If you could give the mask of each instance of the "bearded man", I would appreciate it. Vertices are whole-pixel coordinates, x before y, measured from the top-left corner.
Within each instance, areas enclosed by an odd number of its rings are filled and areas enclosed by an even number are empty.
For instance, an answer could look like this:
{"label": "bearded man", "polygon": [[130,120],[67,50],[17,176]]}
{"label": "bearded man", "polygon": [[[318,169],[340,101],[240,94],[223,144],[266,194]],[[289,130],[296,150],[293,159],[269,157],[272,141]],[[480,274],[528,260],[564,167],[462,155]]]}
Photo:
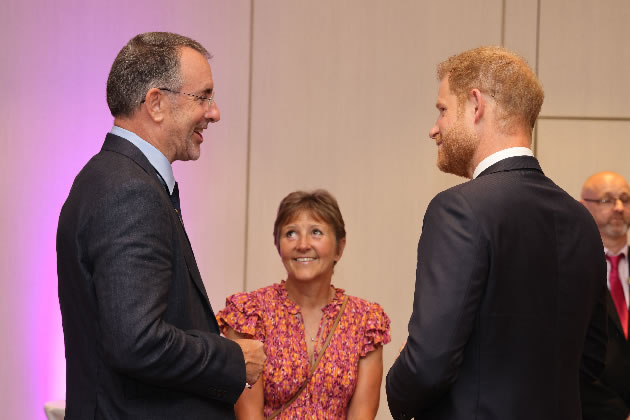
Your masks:
{"label": "bearded man", "polygon": [[386,387],[390,411],[395,419],[420,418],[424,420],[446,419],[581,420],[579,377],[592,383],[603,368],[606,340],[605,289],[605,266],[598,229],[586,209],[546,177],[531,150],[532,131],[545,95],[533,71],[522,58],[500,47],[480,47],[449,58],[438,66],[437,75],[440,82],[436,106],[440,114],[429,135],[437,143],[440,170],[472,179],[436,195],[427,208],[419,243],[413,310],[408,328],[408,339],[387,376]]}
{"label": "bearded man", "polygon": [[607,171],[594,174],[585,181],[581,195],[581,201],[592,215],[599,229],[607,261],[608,279],[607,311],[608,315],[608,343],[605,370],[596,382],[584,382],[581,388],[583,416],[584,420],[630,420],[630,342],[628,338],[628,309],[629,287],[628,241],[627,234],[630,223],[630,187],[622,176],[614,172]]}

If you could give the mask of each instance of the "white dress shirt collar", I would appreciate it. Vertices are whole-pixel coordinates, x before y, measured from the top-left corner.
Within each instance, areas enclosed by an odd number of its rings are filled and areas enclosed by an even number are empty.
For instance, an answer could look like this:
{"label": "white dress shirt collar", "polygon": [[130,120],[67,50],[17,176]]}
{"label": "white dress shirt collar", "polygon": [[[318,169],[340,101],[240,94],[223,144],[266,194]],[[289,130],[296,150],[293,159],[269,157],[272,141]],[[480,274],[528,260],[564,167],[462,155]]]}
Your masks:
{"label": "white dress shirt collar", "polygon": [[473,173],[473,180],[480,175],[483,171],[491,166],[496,163],[502,160],[510,157],[521,156],[534,156],[532,150],[526,147],[513,147],[504,149],[497,152],[488,156],[479,163],[475,169]]}

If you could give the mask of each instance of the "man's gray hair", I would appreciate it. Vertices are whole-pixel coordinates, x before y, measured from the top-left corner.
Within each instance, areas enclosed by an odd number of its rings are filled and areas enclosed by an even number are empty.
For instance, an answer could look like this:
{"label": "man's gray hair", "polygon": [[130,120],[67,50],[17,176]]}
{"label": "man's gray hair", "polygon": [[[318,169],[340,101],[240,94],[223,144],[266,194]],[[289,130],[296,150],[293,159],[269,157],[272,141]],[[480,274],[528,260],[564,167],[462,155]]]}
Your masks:
{"label": "man's gray hair", "polygon": [[165,32],[149,32],[135,36],[119,52],[112,65],[107,82],[107,101],[111,114],[115,117],[130,117],[144,99],[148,90],[152,88],[166,88],[177,91],[182,85],[180,70],[180,62],[181,48],[188,47],[197,51],[210,60],[211,55],[200,43],[190,38],[177,34]]}

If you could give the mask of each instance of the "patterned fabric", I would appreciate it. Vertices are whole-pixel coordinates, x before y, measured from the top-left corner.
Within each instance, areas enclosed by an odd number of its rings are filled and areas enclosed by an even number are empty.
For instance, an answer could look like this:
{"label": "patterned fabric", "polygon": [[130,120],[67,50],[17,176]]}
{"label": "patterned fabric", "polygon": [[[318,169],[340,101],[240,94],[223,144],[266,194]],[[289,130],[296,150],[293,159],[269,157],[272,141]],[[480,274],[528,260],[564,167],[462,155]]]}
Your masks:
{"label": "patterned fabric", "polygon": [[[226,307],[216,315],[222,332],[229,327],[249,337],[263,341],[267,359],[263,372],[264,388],[264,415],[268,416],[291,398],[307,378],[310,368],[300,307],[290,300],[283,282],[248,293],[238,293],[226,298]],[[344,313],[330,343],[311,380],[296,400],[279,415],[276,419],[345,419],[349,403],[357,383],[358,365],[360,358],[391,340],[389,330],[390,320],[380,305],[350,296]],[[344,290],[335,288],[335,295],[332,301],[324,307],[318,342],[313,358],[316,359],[326,337],[343,302]]]}

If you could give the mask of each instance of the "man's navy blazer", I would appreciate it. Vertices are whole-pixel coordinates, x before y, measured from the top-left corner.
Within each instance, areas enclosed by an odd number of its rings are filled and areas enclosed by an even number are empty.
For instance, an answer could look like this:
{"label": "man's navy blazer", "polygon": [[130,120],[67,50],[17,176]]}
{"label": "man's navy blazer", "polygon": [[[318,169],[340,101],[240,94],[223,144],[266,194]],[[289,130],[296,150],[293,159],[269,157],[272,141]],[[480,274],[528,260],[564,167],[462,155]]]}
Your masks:
{"label": "man's navy blazer", "polygon": [[608,341],[605,365],[605,369],[596,382],[586,381],[582,382],[581,392],[583,416],[584,420],[626,420],[630,414],[630,342],[625,336],[615,305],[609,291],[607,297],[608,329]]}
{"label": "man's navy blazer", "polygon": [[605,311],[606,269],[600,236],[592,217],[585,208],[544,175],[536,159],[527,155],[501,160],[487,169],[477,178],[444,191],[432,200],[426,212],[419,244],[413,311],[409,324],[407,344],[387,375],[386,386],[389,407],[395,419],[450,420],[581,420],[579,384],[580,374],[592,381],[603,368],[606,339],[606,315]]}
{"label": "man's navy blazer", "polygon": [[60,215],[57,236],[58,288],[64,334],[67,369],[66,419],[234,419],[233,405],[245,386],[245,366],[242,352],[237,344],[221,337],[186,233],[155,170],[139,149],[127,140],[108,133],[101,151],[89,161],[76,178]]}

